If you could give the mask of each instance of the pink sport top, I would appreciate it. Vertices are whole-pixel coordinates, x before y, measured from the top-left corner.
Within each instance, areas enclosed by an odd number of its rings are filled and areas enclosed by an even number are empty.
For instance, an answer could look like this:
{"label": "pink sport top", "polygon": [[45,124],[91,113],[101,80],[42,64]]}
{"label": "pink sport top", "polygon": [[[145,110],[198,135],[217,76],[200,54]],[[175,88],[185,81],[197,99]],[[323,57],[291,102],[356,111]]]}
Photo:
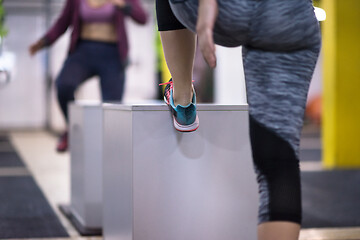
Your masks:
{"label": "pink sport top", "polygon": [[100,7],[95,8],[90,6],[88,0],[81,0],[80,13],[80,17],[83,22],[89,22],[87,23],[98,22],[113,22],[116,12],[116,8],[111,2],[107,3]]}

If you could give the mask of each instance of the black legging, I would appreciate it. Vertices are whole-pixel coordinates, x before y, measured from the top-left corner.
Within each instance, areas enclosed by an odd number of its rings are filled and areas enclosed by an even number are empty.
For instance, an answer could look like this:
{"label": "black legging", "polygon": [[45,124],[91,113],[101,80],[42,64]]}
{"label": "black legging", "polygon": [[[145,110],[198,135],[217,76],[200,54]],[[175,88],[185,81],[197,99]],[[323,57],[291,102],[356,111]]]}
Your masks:
{"label": "black legging", "polygon": [[[236,38],[243,46],[243,59],[249,108],[250,130],[253,158],[259,184],[260,196],[259,223],[270,221],[286,221],[301,223],[301,195],[299,161],[298,155],[300,135],[309,84],[311,79],[318,56],[321,41],[319,28],[311,1],[307,0],[218,0],[219,13],[215,25],[217,31],[214,35],[215,41],[221,42],[228,46],[234,46],[232,39]],[[181,23],[176,20],[167,0],[156,0],[159,31],[176,30],[186,27],[195,32],[198,0],[170,0],[175,14]]]}
{"label": "black legging", "polygon": [[81,84],[90,78],[97,75],[100,77],[101,95],[103,101],[121,101],[123,96],[125,76],[125,72],[120,59],[117,49],[117,45],[114,43],[109,43],[85,40],[81,40],[78,44],[74,52],[70,54],[66,60],[60,73],[56,81],[58,100],[63,114],[67,122],[69,121],[68,116],[68,106],[69,102],[73,101],[75,92]]}

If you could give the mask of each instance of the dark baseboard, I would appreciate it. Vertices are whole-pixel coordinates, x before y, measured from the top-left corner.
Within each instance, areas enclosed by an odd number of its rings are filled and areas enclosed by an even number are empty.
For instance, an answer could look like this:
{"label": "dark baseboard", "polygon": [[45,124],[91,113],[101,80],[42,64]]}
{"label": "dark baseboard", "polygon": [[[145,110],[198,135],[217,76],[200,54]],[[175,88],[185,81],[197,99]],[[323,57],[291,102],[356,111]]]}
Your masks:
{"label": "dark baseboard", "polygon": [[69,219],[72,224],[80,234],[82,236],[102,236],[102,228],[90,228],[83,225],[76,217],[71,211],[71,209],[69,205],[61,204],[59,207],[60,211]]}

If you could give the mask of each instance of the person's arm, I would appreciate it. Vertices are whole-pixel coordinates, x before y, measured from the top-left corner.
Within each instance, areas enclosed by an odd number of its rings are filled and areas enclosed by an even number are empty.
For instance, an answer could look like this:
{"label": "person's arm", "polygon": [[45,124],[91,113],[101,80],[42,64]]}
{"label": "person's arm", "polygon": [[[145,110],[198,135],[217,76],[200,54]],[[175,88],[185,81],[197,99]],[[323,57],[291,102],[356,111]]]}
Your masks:
{"label": "person's arm", "polygon": [[202,53],[204,58],[210,67],[214,68],[216,65],[215,47],[213,39],[213,30],[215,22],[218,12],[218,8],[216,0],[199,0],[198,19],[196,29],[198,35],[198,39],[199,47]]}
{"label": "person's arm", "polygon": [[64,8],[60,16],[55,23],[45,35],[36,42],[29,47],[29,51],[31,55],[33,55],[38,51],[43,48],[51,45],[65,32],[71,23],[71,21],[74,9],[73,5],[74,1],[72,0],[67,0]]}
{"label": "person's arm", "polygon": [[138,23],[141,24],[145,24],[147,21],[147,15],[141,5],[139,1],[140,0],[110,0],[113,4],[117,6],[120,10],[124,12],[124,14],[129,16]]}
{"label": "person's arm", "polygon": [[35,55],[38,51],[45,47],[46,43],[44,39],[42,38],[40,39],[36,42],[29,46],[29,52],[31,56]]}

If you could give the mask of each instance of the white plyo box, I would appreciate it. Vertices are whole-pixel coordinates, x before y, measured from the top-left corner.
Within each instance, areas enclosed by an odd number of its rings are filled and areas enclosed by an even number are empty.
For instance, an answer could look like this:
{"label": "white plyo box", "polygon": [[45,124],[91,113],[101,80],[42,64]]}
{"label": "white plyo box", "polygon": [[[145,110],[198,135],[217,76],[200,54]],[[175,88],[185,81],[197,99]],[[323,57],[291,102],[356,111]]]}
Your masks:
{"label": "white plyo box", "polygon": [[175,130],[169,110],[166,105],[151,105],[140,104],[118,105],[104,104],[103,171],[103,207],[103,235],[106,240],[235,240],[243,239],[256,240],[257,215],[258,201],[256,178],[252,163],[248,129],[248,116],[247,105],[226,106],[212,105],[197,105],[200,122],[199,130],[191,133],[182,133]]}
{"label": "white plyo box", "polygon": [[95,103],[78,101],[70,104],[70,146],[71,168],[71,194],[70,211],[82,228],[87,229],[102,229],[102,135],[103,128],[102,123],[102,103]]}

